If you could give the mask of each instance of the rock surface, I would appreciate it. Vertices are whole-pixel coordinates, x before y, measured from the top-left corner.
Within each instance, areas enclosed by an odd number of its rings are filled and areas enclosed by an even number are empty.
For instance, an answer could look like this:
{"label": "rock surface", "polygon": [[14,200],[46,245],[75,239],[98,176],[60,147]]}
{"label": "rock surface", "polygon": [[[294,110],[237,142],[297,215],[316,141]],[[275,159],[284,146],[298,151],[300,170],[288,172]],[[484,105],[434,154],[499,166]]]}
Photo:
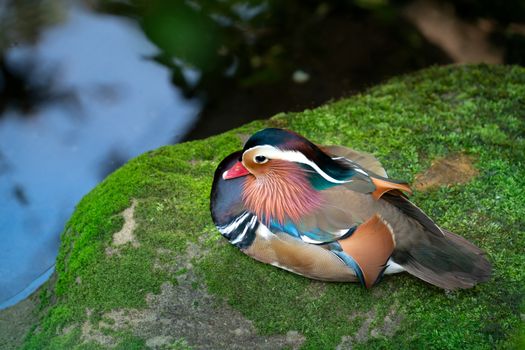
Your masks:
{"label": "rock surface", "polygon": [[[282,114],[209,139],[165,147],[144,154],[117,170],[82,200],[64,230],[55,277],[27,301],[0,313],[0,344],[1,348],[48,349],[256,349],[466,348],[523,347],[525,219],[525,68],[498,66],[450,66],[430,69],[392,80],[365,93],[312,110],[294,114]],[[227,244],[212,225],[208,209],[209,193],[214,169],[223,157],[242,146],[241,139],[266,125],[290,128],[321,144],[341,144],[373,153],[380,159],[391,177],[420,182],[412,199],[442,226],[471,240],[486,251],[495,268],[493,279],[470,290],[447,293],[405,274],[388,277],[369,291],[356,284],[315,282],[254,261]]]}

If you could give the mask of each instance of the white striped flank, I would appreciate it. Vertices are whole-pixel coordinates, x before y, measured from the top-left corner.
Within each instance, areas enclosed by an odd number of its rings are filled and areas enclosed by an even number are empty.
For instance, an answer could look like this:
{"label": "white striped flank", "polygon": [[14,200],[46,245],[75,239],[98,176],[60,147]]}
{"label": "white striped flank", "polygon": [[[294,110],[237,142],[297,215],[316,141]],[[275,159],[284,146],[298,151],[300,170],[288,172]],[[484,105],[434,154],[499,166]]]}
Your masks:
{"label": "white striped flank", "polygon": [[242,241],[245,237],[249,229],[253,229],[253,228],[257,222],[257,217],[253,215],[249,222],[245,225],[243,232],[230,242],[232,244],[236,244]]}
{"label": "white striped flank", "polygon": [[239,227],[239,225],[243,223],[250,214],[249,212],[245,212],[245,213],[237,218],[232,222],[227,225],[223,226],[217,226],[217,229],[223,234],[227,235]]}
{"label": "white striped flank", "polygon": [[[312,168],[321,176],[326,180],[330,182],[339,184],[348,183],[353,180],[338,180],[332,177],[325,172],[316,164],[312,161],[307,158],[303,153],[296,151],[289,151],[281,150],[277,148],[270,145],[262,145],[260,146],[256,146],[249,149],[244,152],[245,154],[250,151],[254,150],[258,151],[258,155],[264,156],[270,159],[276,159],[299,163],[306,164]],[[366,174],[362,171],[359,172]],[[354,170],[358,171],[357,169]]]}

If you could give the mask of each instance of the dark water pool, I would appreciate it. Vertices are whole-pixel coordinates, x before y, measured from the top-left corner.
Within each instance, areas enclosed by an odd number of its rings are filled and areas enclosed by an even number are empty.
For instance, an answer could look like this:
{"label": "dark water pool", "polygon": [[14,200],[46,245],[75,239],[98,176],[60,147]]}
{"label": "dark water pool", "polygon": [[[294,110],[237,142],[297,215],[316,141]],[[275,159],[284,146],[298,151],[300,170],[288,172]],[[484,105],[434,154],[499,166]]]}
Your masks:
{"label": "dark water pool", "polygon": [[0,248],[0,309],[23,298],[48,277],[52,271],[59,243],[59,235],[76,202],[110,172],[128,159],[151,149],[180,140],[194,122],[200,109],[199,98],[187,99],[170,83],[170,69],[144,58],[156,53],[158,49],[148,41],[136,24],[126,18],[93,13],[80,6],[73,6],[66,10],[64,21],[43,30],[35,45],[22,44],[11,47],[4,55],[5,64],[12,74],[27,77],[25,84],[35,84],[35,93],[44,94],[42,101],[24,109],[15,105],[7,105],[0,118],[0,227],[2,241]]}

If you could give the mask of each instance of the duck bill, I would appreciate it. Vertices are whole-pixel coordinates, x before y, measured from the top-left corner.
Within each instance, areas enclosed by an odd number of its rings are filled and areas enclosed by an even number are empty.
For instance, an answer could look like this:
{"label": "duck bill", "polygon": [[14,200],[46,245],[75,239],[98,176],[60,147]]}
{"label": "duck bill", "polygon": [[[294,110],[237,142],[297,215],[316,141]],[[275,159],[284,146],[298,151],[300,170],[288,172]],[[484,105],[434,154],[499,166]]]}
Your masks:
{"label": "duck bill", "polygon": [[228,170],[223,173],[223,179],[226,180],[236,178],[250,174],[249,173],[249,172],[240,161],[238,161]]}

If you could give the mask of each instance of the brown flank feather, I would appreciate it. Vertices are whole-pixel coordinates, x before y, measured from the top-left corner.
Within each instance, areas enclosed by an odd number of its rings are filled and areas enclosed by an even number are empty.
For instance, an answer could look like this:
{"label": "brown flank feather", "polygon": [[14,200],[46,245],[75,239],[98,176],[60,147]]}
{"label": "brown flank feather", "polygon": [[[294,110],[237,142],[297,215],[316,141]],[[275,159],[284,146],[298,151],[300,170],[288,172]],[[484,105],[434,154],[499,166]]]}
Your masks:
{"label": "brown flank feather", "polygon": [[395,243],[393,233],[388,224],[384,222],[378,213],[364,223],[360,225],[354,233],[349,237],[338,241],[344,252],[351,256],[361,269],[364,277],[366,287],[369,288],[373,286],[382,272],[395,247]]}

